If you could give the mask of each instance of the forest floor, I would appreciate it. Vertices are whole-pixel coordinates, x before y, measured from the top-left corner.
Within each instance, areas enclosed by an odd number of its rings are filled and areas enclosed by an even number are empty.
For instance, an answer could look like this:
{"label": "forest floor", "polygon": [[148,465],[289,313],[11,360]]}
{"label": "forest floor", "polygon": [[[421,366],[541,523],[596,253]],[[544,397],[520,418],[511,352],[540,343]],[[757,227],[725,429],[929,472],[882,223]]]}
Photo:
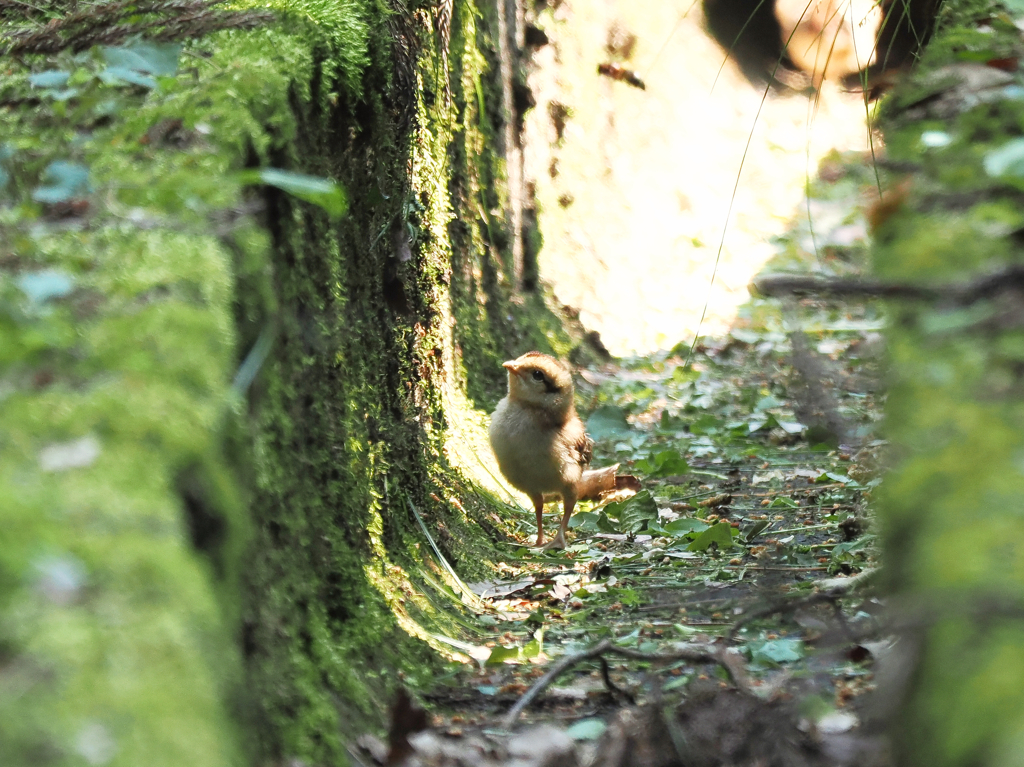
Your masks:
{"label": "forest floor", "polygon": [[[744,304],[728,335],[577,372],[577,402],[595,443],[595,466],[619,462],[643,484],[633,497],[577,507],[567,551],[539,553],[529,547],[536,534],[533,510],[509,496],[515,536],[494,580],[467,585],[479,599],[461,637],[447,639],[463,656],[421,696],[432,716],[429,729],[411,737],[415,752],[424,764],[716,764],[714,753],[733,764],[885,764],[884,748],[862,696],[873,689],[873,665],[888,649],[877,623],[882,604],[869,593],[876,552],[868,506],[885,443],[877,438],[881,308],[871,305],[846,307],[810,300],[786,303],[755,298]],[[774,267],[835,275],[856,272],[865,255],[864,242],[840,244],[798,222],[778,242]],[[865,157],[854,155],[833,162],[811,205],[844,207],[852,226],[861,226],[856,199],[874,179]],[[397,738],[425,723],[397,711]],[[553,530],[559,510],[551,504],[545,525]],[[503,734],[513,726],[526,735],[518,739]]]}

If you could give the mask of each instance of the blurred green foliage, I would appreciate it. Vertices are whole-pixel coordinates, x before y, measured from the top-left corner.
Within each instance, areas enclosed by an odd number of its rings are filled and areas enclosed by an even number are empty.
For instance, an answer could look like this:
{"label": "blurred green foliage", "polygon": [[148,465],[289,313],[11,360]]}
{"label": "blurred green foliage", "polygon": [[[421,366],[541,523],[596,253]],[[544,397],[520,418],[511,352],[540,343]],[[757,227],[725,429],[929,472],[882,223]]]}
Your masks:
{"label": "blurred green foliage", "polygon": [[[226,173],[232,161],[197,131],[210,110],[183,106],[188,84],[168,74],[111,76],[108,54],[92,52],[52,57],[44,78],[22,66],[3,85],[4,98],[31,105],[3,111],[5,185],[0,210],[3,270],[0,274],[0,398],[0,493],[4,500],[0,538],[1,653],[0,734],[6,764],[236,764],[243,755],[225,701],[239,695],[242,668],[228,638],[238,614],[237,600],[219,599],[216,584],[238,587],[234,559],[221,550],[197,557],[177,486],[188,471],[216,490],[209,494],[231,533],[219,546],[241,546],[247,523],[219,446],[221,425],[235,407],[227,388],[235,363],[232,261],[213,236],[203,234],[209,212],[237,204],[241,189]],[[138,140],[162,120],[173,120],[191,145],[183,152]]]}
{"label": "blurred green foliage", "polygon": [[[221,35],[193,45],[133,43],[10,60],[0,92],[0,169],[0,509],[0,750],[5,764],[221,765],[242,763],[253,739],[240,737],[239,727],[256,707],[246,697],[238,637],[243,606],[240,558],[251,527],[231,438],[245,409],[231,383],[242,354],[235,318],[237,276],[267,269],[271,240],[247,210],[253,198],[238,171],[246,161],[269,165],[269,152],[295,138],[299,129],[292,103],[337,76],[355,88],[367,63],[365,23],[351,7],[330,3],[330,36],[303,23]],[[339,212],[337,187],[301,188],[281,171],[268,181],[301,195],[320,194]],[[314,64],[334,44],[337,58],[330,74]]]}
{"label": "blurred green foliage", "polygon": [[[1024,550],[1020,545],[1024,504],[1024,390],[1021,386],[1024,346],[1016,292],[997,290],[974,301],[893,305],[887,346],[891,363],[885,426],[896,464],[880,488],[880,518],[888,587],[894,604],[920,617],[921,624],[910,629],[919,640],[906,659],[904,704],[891,721],[898,762],[908,765],[1018,764],[1024,721],[1024,644],[1020,643],[1021,615],[1001,612],[1000,606],[1024,599]],[[916,72],[886,102],[883,125],[891,158],[912,168],[877,213],[873,256],[877,275],[899,282],[960,285],[1020,263],[1018,233],[1024,221],[1012,176],[1018,172],[1007,150],[1020,132],[1024,111],[1020,70],[1004,75],[983,63],[1024,54],[1019,32],[1003,9],[988,3],[946,2],[941,27]],[[974,75],[994,78],[989,86],[966,85]]]}

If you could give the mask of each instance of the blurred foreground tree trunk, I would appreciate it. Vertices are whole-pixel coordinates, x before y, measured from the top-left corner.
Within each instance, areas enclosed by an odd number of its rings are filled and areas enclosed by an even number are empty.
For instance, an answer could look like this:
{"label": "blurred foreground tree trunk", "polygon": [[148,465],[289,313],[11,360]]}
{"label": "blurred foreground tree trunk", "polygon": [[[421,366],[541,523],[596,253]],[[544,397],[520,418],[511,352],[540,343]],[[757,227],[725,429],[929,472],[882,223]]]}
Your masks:
{"label": "blurred foreground tree trunk", "polygon": [[940,28],[914,73],[884,101],[881,123],[887,147],[885,167],[895,171],[884,197],[873,206],[876,275],[898,284],[939,286],[937,299],[893,305],[888,344],[892,371],[885,420],[894,467],[883,483],[879,506],[884,549],[885,587],[900,639],[880,676],[879,699],[884,700],[898,764],[937,767],[1024,764],[1024,304],[1019,233],[1024,226],[1021,206],[1024,102],[1015,96],[1024,82],[1017,64],[1023,52],[1019,30],[999,6],[948,0],[944,6]]}

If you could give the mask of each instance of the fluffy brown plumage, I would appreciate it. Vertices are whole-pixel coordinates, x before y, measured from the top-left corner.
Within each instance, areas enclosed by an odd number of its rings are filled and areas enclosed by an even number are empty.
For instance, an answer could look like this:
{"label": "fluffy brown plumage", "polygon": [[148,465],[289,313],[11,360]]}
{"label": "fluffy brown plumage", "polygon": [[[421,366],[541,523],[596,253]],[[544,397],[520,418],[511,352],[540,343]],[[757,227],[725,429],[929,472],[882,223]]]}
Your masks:
{"label": "fluffy brown plumage", "polygon": [[556,358],[537,352],[529,352],[514,360],[503,363],[508,372],[508,395],[500,401],[492,417],[489,433],[490,441],[502,473],[513,486],[527,494],[534,503],[538,526],[537,546],[543,545],[542,514],[545,494],[562,497],[564,509],[559,531],[544,548],[564,548],[568,523],[577,499],[595,498],[601,493],[615,488],[617,465],[597,470],[586,470],[592,456],[592,442],[575,410],[573,381],[570,373]]}

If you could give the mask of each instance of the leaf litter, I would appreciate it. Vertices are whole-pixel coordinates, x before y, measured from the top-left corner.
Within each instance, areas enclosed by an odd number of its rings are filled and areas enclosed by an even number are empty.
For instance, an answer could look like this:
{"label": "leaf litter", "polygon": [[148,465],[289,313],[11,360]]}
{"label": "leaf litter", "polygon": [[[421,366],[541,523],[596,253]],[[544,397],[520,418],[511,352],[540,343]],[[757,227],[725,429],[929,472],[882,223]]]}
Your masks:
{"label": "leaf litter", "polygon": [[[564,552],[540,552],[516,543],[499,566],[502,578],[469,586],[488,605],[470,664],[454,664],[449,674],[419,696],[431,712],[431,726],[412,738],[413,751],[422,764],[677,764],[685,740],[691,764],[714,764],[726,740],[738,744],[729,757],[737,764],[885,764],[884,743],[862,723],[862,695],[873,689],[873,663],[887,648],[879,628],[883,604],[861,588],[872,578],[877,554],[866,506],[879,481],[879,456],[885,444],[875,437],[878,309],[807,301],[789,307],[754,298],[728,337],[705,340],[690,353],[686,346],[579,372],[578,404],[596,441],[594,466],[620,463],[643,483],[637,494],[606,503],[582,503],[572,518],[570,544]],[[535,534],[533,515],[523,511],[517,532],[523,543]],[[828,389],[827,414],[806,396],[812,387]],[[511,736],[502,720],[530,693]],[[797,363],[796,346],[815,363],[816,382]]]}

